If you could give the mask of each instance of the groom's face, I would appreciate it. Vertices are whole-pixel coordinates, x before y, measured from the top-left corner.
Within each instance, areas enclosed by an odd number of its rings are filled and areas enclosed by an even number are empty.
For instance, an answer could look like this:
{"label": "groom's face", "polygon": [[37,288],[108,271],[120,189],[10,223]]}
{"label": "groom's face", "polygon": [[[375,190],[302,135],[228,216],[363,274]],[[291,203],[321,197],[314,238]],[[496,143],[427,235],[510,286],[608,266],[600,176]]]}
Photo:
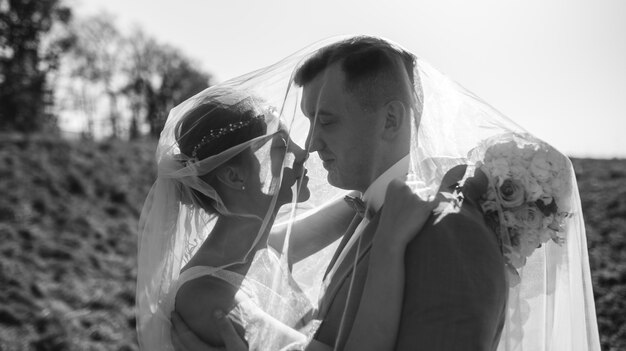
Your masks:
{"label": "groom's face", "polygon": [[317,152],[328,174],[327,179],[331,185],[344,189],[365,191],[376,176],[374,169],[381,153],[379,147],[380,141],[381,119],[378,111],[364,110],[355,95],[345,90],[345,75],[338,63],[330,66],[316,76],[312,81],[304,85],[301,107],[304,114],[310,121],[310,128],[307,140],[309,152]]}

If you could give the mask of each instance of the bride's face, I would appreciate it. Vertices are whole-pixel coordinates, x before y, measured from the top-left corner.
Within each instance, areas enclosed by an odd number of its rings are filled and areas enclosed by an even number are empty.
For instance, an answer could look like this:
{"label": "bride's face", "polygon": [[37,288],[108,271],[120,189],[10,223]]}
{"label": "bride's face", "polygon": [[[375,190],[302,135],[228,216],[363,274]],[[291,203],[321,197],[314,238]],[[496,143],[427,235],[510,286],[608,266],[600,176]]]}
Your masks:
{"label": "bride's face", "polygon": [[248,179],[245,186],[250,197],[246,205],[252,208],[263,211],[275,195],[277,195],[276,208],[291,202],[295,191],[297,195],[296,202],[302,202],[308,200],[310,196],[307,173],[304,163],[309,155],[290,138],[282,126],[279,131],[260,147],[252,151],[252,158],[247,173],[251,175]]}

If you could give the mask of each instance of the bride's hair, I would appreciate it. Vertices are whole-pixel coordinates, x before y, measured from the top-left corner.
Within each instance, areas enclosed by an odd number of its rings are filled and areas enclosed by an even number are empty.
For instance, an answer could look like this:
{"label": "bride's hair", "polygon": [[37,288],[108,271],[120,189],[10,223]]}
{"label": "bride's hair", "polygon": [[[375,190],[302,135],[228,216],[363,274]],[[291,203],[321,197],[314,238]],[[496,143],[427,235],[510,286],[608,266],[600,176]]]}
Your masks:
{"label": "bride's hair", "polygon": [[[195,162],[217,155],[233,147],[265,134],[267,127],[262,114],[259,114],[255,104],[255,99],[247,98],[234,104],[226,104],[216,101],[204,102],[187,113],[177,124],[175,130],[176,139],[181,153],[185,155],[185,159]],[[209,214],[215,212],[213,201],[195,189],[191,192]],[[235,155],[221,165],[245,165],[245,151]],[[200,176],[204,182],[217,189],[214,177],[215,171]]]}
{"label": "bride's hair", "polygon": [[[374,108],[392,99],[399,99],[408,103],[410,99],[407,95],[406,86],[414,86],[414,71],[416,60],[414,55],[379,38],[360,36],[345,40],[326,46],[309,59],[297,69],[294,80],[298,86],[303,86],[309,83],[324,70],[335,63],[339,63],[346,79],[346,91],[355,94],[363,108]],[[410,85],[405,84],[401,78],[406,75]],[[400,68],[397,61],[401,63]]]}
{"label": "bride's hair", "polygon": [[229,106],[215,101],[201,104],[184,116],[176,127],[176,137],[180,151],[188,157],[199,160],[216,155],[232,147],[262,135],[266,132],[267,127],[262,117],[258,112],[252,101],[243,101]]}

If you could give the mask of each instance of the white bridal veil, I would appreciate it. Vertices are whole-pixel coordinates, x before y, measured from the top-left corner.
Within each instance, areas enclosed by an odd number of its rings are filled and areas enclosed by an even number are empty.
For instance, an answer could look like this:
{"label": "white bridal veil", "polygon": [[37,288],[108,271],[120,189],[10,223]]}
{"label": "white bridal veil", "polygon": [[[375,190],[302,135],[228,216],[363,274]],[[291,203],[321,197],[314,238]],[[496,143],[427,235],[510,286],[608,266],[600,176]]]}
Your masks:
{"label": "white bridal veil", "polygon": [[[222,216],[231,216],[257,219],[261,225],[258,230],[249,234],[254,239],[244,257],[226,262],[214,269],[218,270],[249,260],[254,254],[253,248],[260,242],[271,224],[272,211],[280,191],[281,170],[272,169],[274,137],[285,134],[274,108],[250,92],[222,86],[210,88],[186,101],[172,110],[160,138],[156,153],[158,168],[158,176],[145,202],[140,219],[140,226],[137,293],[137,313],[139,342],[142,349],[159,350],[171,350],[169,327],[169,321],[176,284],[182,270],[194,256],[204,241],[209,237],[218,218]],[[262,190],[271,205],[256,211],[246,210],[245,206],[225,203],[208,176],[213,171],[238,157],[245,157],[245,153],[257,163],[258,182],[264,185],[257,190]],[[285,160],[282,154],[279,162]]]}
{"label": "white bridal veil", "polygon": [[[282,127],[293,141],[304,149],[309,128],[317,128],[315,119],[310,123],[301,110],[302,88],[294,83],[294,74],[304,61],[317,53],[323,47],[352,38],[342,37],[315,43],[277,63],[205,90],[171,111],[157,148],[158,177],[144,207],[141,220],[137,295],[139,340],[142,346],[157,345],[151,341],[169,337],[168,315],[163,315],[160,306],[197,246],[205,240],[218,213],[230,213],[213,189],[199,178],[243,150],[251,148],[259,155],[266,142]],[[559,200],[570,215],[560,230],[561,242],[543,241],[522,264],[516,266],[519,283],[511,284],[506,321],[498,350],[599,350],[599,342],[587,252],[584,223],[576,181],[571,162],[553,149],[564,161],[567,180],[561,187],[567,187],[566,197]],[[460,164],[469,164],[468,173],[484,163],[488,147],[501,141],[515,140],[518,145],[547,145],[528,134],[518,125],[419,58],[415,57],[413,79],[405,78],[413,90],[409,181],[421,195],[435,194],[446,171]],[[181,155],[176,136],[176,125],[191,110],[208,99],[231,105],[242,102],[254,105],[268,127],[258,136],[233,148],[199,161],[188,161],[189,155]],[[306,163],[311,197],[307,202],[283,206],[275,223],[291,222],[295,217],[309,215],[346,193],[327,184],[326,172],[317,156],[312,155]],[[293,266],[293,272],[306,291],[315,294],[334,248],[332,246]],[[214,200],[215,213],[209,215],[191,199],[197,199],[196,190]],[[269,186],[268,194],[276,195],[281,179],[280,174],[271,174],[267,177]],[[263,219],[264,227],[255,235],[260,239],[267,226],[272,224],[269,210]],[[406,52],[402,47],[388,41],[395,50]],[[261,162],[271,163],[268,156],[260,155]],[[299,232],[287,230],[287,236],[297,236]],[[282,253],[289,252],[286,244]]]}

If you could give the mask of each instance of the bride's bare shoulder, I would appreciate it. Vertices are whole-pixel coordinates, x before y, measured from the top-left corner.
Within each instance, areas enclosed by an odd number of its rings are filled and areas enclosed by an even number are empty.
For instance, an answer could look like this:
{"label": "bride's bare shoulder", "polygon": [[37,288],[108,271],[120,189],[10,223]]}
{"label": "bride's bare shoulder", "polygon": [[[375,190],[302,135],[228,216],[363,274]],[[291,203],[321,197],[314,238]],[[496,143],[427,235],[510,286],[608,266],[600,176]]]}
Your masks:
{"label": "bride's bare shoulder", "polygon": [[[204,276],[189,281],[183,284],[178,291],[175,300],[175,310],[194,333],[204,341],[214,346],[222,345],[222,341],[217,329],[214,316],[214,312],[219,309],[226,314],[230,313],[236,306],[238,302],[237,294],[238,290],[235,286],[219,278],[212,276]],[[242,336],[244,330],[235,322],[235,327]]]}

